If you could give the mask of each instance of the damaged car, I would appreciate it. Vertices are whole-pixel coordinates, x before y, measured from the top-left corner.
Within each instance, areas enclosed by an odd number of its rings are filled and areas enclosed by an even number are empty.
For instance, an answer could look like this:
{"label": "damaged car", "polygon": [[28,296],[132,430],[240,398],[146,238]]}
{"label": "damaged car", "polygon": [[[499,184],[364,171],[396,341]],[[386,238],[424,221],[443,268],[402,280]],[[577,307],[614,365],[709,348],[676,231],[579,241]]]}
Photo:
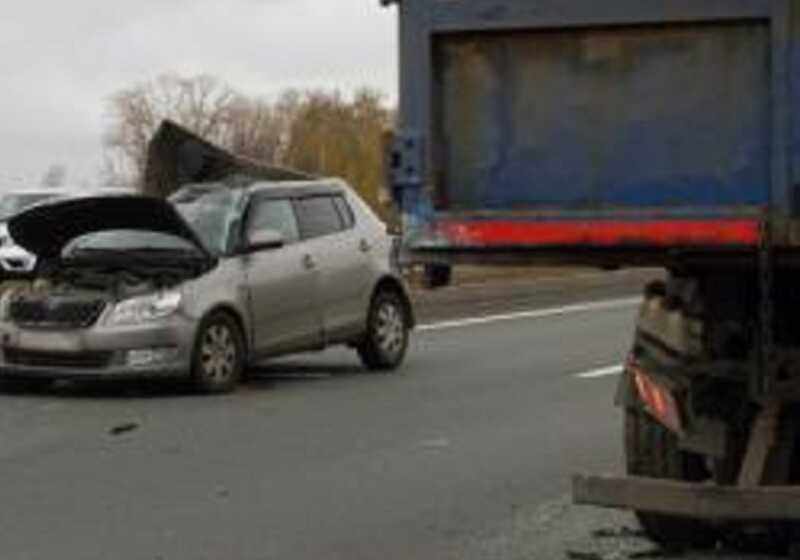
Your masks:
{"label": "damaged car", "polygon": [[167,200],[139,195],[73,199],[38,206],[13,218],[8,226],[15,241],[38,258],[36,280],[28,287],[9,290],[0,298],[0,378],[42,383],[61,378],[71,379],[180,376],[205,393],[232,391],[249,365],[269,357],[342,345],[354,347],[367,369],[393,371],[403,362],[414,320],[410,298],[392,257],[392,241],[383,224],[346,184],[335,179],[300,182],[254,182],[234,188],[222,183],[187,185]]}

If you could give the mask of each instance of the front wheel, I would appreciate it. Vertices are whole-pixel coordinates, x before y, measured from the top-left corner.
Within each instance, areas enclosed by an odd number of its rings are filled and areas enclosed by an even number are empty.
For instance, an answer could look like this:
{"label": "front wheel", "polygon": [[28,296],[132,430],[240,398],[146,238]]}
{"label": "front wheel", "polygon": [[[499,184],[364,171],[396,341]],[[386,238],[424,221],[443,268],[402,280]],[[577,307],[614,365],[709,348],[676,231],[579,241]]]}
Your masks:
{"label": "front wheel", "polygon": [[232,391],[241,377],[244,364],[244,345],[241,332],[235,320],[225,313],[214,313],[204,320],[198,330],[192,362],[191,378],[195,388],[205,393],[223,393]]}
{"label": "front wheel", "polygon": [[372,371],[388,371],[396,369],[402,362],[407,351],[411,319],[406,306],[401,298],[396,292],[385,290],[377,293],[373,299],[368,313],[367,330],[363,339],[356,348],[363,365]]}

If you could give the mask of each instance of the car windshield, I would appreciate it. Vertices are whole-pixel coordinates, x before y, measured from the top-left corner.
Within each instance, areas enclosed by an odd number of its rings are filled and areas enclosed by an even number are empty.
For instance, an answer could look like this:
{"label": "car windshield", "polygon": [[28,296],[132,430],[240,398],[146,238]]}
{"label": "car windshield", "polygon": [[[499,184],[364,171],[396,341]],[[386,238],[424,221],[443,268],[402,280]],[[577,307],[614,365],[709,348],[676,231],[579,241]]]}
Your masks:
{"label": "car windshield", "polygon": [[73,240],[63,249],[62,254],[64,258],[74,257],[84,252],[107,251],[173,251],[177,252],[198,251],[197,247],[187,240],[176,236],[159,232],[136,230],[119,229],[91,233],[80,236]]}
{"label": "car windshield", "polygon": [[215,254],[224,254],[229,246],[229,238],[230,224],[236,216],[237,202],[239,198],[237,192],[221,186],[217,188],[205,185],[201,187],[187,187],[178,192],[170,198],[182,216],[195,232],[207,248]]}
{"label": "car windshield", "polygon": [[0,221],[4,221],[19,213],[35,204],[58,196],[57,194],[43,193],[15,193],[3,195],[0,199]]}

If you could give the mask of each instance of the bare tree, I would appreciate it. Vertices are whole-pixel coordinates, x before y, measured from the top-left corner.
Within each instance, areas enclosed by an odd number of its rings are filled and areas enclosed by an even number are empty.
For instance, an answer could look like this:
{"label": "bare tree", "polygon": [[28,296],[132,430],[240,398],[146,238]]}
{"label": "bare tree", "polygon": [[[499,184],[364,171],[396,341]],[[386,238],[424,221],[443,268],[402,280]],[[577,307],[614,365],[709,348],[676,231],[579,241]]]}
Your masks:
{"label": "bare tree", "polygon": [[384,188],[384,156],[385,132],[393,124],[394,112],[385,106],[382,94],[368,89],[359,90],[351,99],[336,91],[286,91],[275,100],[249,97],[236,92],[216,78],[205,75],[188,78],[166,73],[149,82],[119,91],[109,99],[111,123],[105,139],[107,151],[100,179],[106,184],[137,184],[144,173],[148,144],[163,119],[168,118],[236,155],[267,163],[289,167],[315,175],[337,176],[347,179],[378,212],[388,217]]}
{"label": "bare tree", "polygon": [[142,175],[146,164],[147,144],[163,119],[171,119],[203,137],[216,142],[223,140],[236,95],[232,89],[216,78],[208,75],[202,75],[186,78],[174,73],[160,75],[156,79],[117,92],[109,99],[109,111],[111,123],[104,140],[107,150],[115,154],[112,158],[117,160],[116,172],[139,179]]}
{"label": "bare tree", "polygon": [[107,187],[129,187],[133,186],[132,174],[127,171],[127,163],[123,154],[119,152],[110,151],[106,151],[98,171],[99,181],[100,185]]}
{"label": "bare tree", "polygon": [[225,137],[223,143],[230,151],[238,155],[246,156],[257,161],[274,162],[277,158],[282,143],[282,130],[274,106],[266,100],[260,99],[251,99],[240,95],[231,105],[225,129]]}
{"label": "bare tree", "polygon": [[53,188],[57,188],[62,186],[65,184],[67,176],[67,166],[61,163],[55,163],[50,166],[42,177],[41,185],[44,187]]}
{"label": "bare tree", "polygon": [[350,102],[338,92],[319,91],[308,93],[301,98],[291,124],[288,140],[282,163],[300,170],[320,175],[338,176],[347,179],[378,212],[388,218],[383,186],[384,178],[384,134],[392,126],[393,112],[384,106],[381,94],[371,90],[365,89],[357,92]]}

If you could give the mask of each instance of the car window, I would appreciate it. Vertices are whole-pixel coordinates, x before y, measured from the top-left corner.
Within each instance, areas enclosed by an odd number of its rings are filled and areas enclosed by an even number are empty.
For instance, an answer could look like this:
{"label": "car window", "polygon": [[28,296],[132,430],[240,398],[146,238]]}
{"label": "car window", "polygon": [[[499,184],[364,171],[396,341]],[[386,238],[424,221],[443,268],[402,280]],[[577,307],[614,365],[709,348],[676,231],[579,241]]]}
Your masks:
{"label": "car window", "polygon": [[346,228],[332,196],[317,196],[319,197],[304,198],[296,201],[301,234],[304,239],[324,236],[341,231]]}
{"label": "car window", "polygon": [[292,204],[288,199],[277,199],[263,198],[252,202],[248,215],[245,232],[247,236],[252,232],[264,229],[272,229],[282,233],[285,243],[292,243],[298,241],[300,237],[297,221]]}
{"label": "car window", "polygon": [[353,228],[355,221],[353,212],[349,204],[343,196],[335,196],[333,199],[345,229]]}

